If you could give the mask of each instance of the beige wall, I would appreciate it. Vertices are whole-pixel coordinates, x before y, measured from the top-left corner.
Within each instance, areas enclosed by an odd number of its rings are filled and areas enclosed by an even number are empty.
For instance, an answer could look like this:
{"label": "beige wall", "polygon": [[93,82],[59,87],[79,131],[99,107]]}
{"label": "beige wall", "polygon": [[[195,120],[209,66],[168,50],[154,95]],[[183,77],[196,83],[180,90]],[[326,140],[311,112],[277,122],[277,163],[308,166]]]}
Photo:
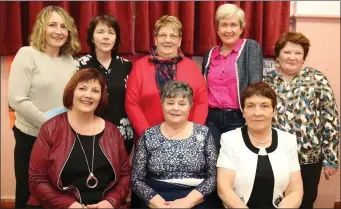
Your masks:
{"label": "beige wall", "polygon": [[1,57],[1,199],[14,199],[15,193],[15,188],[14,165],[14,146],[15,142],[14,138],[13,133],[10,127],[8,112],[7,91],[8,76],[7,67],[7,58]]}

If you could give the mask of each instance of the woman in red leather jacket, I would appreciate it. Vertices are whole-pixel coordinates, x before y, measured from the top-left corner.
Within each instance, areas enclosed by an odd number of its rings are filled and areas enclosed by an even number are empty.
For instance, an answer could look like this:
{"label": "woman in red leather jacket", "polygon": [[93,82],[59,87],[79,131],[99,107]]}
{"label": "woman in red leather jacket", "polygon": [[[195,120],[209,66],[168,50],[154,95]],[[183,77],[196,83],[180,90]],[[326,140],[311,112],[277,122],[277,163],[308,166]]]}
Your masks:
{"label": "woman in red leather jacket", "polygon": [[29,170],[29,184],[31,196],[28,202],[28,206],[41,206],[48,208],[122,208],[130,186],[130,173],[131,169],[121,133],[114,125],[97,116],[107,104],[107,97],[105,81],[100,73],[94,69],[82,69],[71,78],[64,91],[63,101],[64,105],[69,111],[58,115],[47,121],[42,126],[32,151]]}

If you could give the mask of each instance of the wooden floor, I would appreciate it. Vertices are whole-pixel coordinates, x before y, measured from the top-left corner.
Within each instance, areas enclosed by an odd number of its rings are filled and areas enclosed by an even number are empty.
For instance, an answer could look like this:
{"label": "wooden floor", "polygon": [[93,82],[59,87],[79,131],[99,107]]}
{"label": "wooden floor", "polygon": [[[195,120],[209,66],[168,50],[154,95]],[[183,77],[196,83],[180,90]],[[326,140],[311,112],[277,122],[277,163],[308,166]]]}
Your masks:
{"label": "wooden floor", "polygon": [[1,203],[0,208],[14,208],[15,207],[15,203],[14,200],[7,200],[1,199]]}

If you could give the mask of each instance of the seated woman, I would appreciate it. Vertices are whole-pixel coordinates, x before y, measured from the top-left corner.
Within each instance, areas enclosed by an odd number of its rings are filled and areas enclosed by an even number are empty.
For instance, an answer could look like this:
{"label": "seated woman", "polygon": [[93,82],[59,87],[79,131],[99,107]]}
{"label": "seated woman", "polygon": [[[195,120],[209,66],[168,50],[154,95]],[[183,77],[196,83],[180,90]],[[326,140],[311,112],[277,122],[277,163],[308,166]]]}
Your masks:
{"label": "seated woman", "polygon": [[43,124],[33,148],[30,161],[29,174],[29,184],[31,196],[27,205],[34,206],[42,206],[46,208],[119,208],[127,196],[130,184],[130,173],[131,169],[124,145],[123,137],[117,127],[97,116],[103,110],[107,103],[107,93],[105,87],[105,81],[101,73],[94,69],[82,69],[73,76],[65,88],[63,98],[64,106],[70,110],[54,117]]}
{"label": "seated woman", "polygon": [[298,208],[301,204],[303,193],[303,187],[298,159],[296,136],[271,127],[272,118],[275,114],[276,100],[276,94],[272,88],[265,83],[259,82],[249,86],[244,90],[241,102],[243,113],[247,126],[230,131],[223,134],[221,140],[221,148],[217,163],[217,177],[218,193],[224,204],[227,208]]}
{"label": "seated woman", "polygon": [[132,180],[132,190],[140,198],[141,202],[140,207],[161,208],[210,208],[212,203],[210,195],[216,186],[216,161],[217,153],[212,136],[207,127],[193,122],[188,121],[193,99],[193,90],[187,83],[180,81],[170,81],[161,89],[161,101],[165,122],[147,129],[143,134],[137,146],[133,161]]}

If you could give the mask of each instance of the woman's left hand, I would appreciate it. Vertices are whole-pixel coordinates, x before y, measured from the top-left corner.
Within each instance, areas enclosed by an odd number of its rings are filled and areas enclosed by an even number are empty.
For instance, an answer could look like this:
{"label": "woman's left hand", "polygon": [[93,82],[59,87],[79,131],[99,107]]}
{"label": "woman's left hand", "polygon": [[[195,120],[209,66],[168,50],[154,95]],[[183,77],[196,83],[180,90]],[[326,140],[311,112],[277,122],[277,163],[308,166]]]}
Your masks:
{"label": "woman's left hand", "polygon": [[328,166],[324,166],[324,174],[326,179],[329,180],[329,177],[333,175],[337,172],[337,170],[339,169]]}
{"label": "woman's left hand", "polygon": [[86,205],[87,208],[95,208],[93,209],[102,208],[113,208],[113,207],[107,200],[103,200],[96,204]]}
{"label": "woman's left hand", "polygon": [[181,199],[177,199],[173,201],[167,201],[166,200],[165,205],[169,206],[166,208],[191,208],[195,206],[187,199],[185,198],[179,198]]}

